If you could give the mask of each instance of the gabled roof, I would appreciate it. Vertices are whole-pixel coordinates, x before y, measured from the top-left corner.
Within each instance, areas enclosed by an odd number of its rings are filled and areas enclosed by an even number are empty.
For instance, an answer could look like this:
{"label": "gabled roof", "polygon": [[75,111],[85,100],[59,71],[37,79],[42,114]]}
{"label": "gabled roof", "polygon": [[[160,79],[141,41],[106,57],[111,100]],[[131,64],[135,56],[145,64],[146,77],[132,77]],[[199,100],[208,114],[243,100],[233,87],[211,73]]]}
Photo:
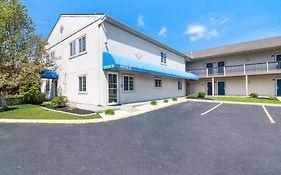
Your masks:
{"label": "gabled roof", "polygon": [[[62,16],[69,16],[73,17],[78,16],[76,17],[82,16],[86,16],[103,15],[104,18],[105,16],[104,21],[105,21],[111,24],[136,36],[154,44],[165,49],[174,53],[178,55],[187,59],[189,59],[185,54],[174,49],[152,38],[140,32],[125,24],[115,19],[108,15],[101,13],[99,14],[61,14],[56,23],[57,23]],[[53,29],[52,30],[50,33],[52,33]]]}
{"label": "gabled roof", "polygon": [[263,39],[252,41],[235,44],[228,45],[220,47],[206,49],[204,50],[194,51],[186,53],[187,56],[191,57],[191,59],[195,59],[208,58],[218,56],[226,56],[230,55],[248,53],[252,53],[258,51],[263,51],[273,49],[281,49],[281,36],[276,36],[278,37],[274,37]]}

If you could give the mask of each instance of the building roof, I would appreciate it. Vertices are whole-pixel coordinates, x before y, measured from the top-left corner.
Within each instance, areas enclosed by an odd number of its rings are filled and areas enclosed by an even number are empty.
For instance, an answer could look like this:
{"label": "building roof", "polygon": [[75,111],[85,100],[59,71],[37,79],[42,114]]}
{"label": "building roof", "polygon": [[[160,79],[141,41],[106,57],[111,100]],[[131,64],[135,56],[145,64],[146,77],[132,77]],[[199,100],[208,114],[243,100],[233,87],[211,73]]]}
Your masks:
{"label": "building roof", "polygon": [[[79,17],[80,16],[87,16],[102,15],[105,17],[104,20],[105,21],[111,24],[136,36],[143,39],[160,47],[176,54],[187,59],[189,59],[189,57],[185,55],[185,54],[174,49],[152,38],[140,32],[125,24],[115,19],[108,15],[103,13],[98,13],[100,14],[61,14],[56,23],[57,23],[60,18],[60,17],[65,16],[63,17],[68,16],[75,17],[75,16]],[[90,25],[94,23],[94,22],[90,24]],[[52,30],[51,33],[53,30],[52,28]]]}
{"label": "building roof", "polygon": [[252,52],[261,51],[272,49],[277,49],[281,48],[281,36],[276,36],[278,37],[274,37],[263,39],[252,41],[235,44],[228,45],[220,47],[206,49],[204,50],[194,51],[186,53],[186,55],[190,57],[192,59],[197,59],[208,58],[218,56],[225,56],[237,54],[252,53]]}

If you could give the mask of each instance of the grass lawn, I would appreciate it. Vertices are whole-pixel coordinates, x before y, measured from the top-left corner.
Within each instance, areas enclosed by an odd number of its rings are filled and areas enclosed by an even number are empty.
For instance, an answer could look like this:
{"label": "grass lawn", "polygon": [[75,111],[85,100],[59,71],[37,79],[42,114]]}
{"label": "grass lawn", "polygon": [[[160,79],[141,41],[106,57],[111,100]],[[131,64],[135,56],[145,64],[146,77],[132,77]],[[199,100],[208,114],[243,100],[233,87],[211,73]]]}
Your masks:
{"label": "grass lawn", "polygon": [[215,97],[207,96],[204,98],[211,100],[219,101],[223,101],[240,102],[247,102],[256,103],[273,104],[281,104],[281,101],[277,100],[263,99],[259,98],[255,98],[239,97],[229,97],[219,96]]}
{"label": "grass lawn", "polygon": [[60,120],[71,119],[94,119],[101,118],[98,114],[89,116],[79,116],[50,111],[43,109],[38,106],[34,105],[18,105],[20,106],[16,106],[10,107],[10,111],[0,112],[0,119],[56,119]]}

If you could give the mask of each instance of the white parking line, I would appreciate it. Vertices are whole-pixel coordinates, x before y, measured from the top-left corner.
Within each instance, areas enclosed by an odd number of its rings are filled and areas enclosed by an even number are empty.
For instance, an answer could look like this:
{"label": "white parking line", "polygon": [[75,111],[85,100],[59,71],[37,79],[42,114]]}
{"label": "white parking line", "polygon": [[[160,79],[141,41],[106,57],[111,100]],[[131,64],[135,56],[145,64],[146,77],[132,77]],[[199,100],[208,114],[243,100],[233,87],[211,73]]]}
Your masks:
{"label": "white parking line", "polygon": [[264,111],[270,122],[270,123],[274,124],[275,123],[274,119],[273,119],[268,111],[264,105],[262,105],[262,107]]}
{"label": "white parking line", "polygon": [[200,115],[204,115],[210,112],[223,104],[224,103],[221,103],[217,105],[205,112]]}

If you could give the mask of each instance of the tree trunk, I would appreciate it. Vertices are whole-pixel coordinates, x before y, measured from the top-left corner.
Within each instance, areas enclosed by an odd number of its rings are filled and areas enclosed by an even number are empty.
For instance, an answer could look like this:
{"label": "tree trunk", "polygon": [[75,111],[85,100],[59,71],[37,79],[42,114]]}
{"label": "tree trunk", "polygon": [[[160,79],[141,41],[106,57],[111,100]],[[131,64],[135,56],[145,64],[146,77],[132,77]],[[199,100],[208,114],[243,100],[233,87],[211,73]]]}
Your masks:
{"label": "tree trunk", "polygon": [[5,111],[9,110],[8,109],[8,106],[6,100],[5,99],[2,91],[0,91],[0,100],[2,109],[0,110]]}

